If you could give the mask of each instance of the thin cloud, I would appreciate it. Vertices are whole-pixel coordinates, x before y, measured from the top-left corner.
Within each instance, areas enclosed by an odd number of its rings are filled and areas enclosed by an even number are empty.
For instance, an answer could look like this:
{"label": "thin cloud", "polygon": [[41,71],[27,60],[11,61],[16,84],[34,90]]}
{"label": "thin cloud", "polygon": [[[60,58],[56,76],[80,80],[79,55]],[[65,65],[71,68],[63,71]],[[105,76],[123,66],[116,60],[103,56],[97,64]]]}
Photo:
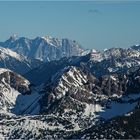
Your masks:
{"label": "thin cloud", "polygon": [[102,14],[100,13],[102,12],[97,9],[89,9],[88,12],[90,14]]}

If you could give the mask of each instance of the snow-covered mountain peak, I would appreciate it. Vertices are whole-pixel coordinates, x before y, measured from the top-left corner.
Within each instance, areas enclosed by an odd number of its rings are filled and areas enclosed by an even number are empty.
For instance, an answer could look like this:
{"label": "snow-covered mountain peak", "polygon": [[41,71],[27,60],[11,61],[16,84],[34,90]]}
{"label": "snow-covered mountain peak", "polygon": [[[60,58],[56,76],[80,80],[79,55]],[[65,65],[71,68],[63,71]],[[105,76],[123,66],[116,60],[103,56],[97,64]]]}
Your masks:
{"label": "snow-covered mountain peak", "polygon": [[62,43],[61,44],[61,39],[50,37],[52,36],[45,36],[40,38],[42,38],[42,39],[46,41],[46,43],[52,46],[57,47],[61,47]]}
{"label": "snow-covered mountain peak", "polygon": [[[67,92],[67,88],[72,87],[77,87],[81,85],[82,85],[87,82],[87,76],[82,72],[80,68],[73,66],[69,66],[65,68],[54,76],[52,79],[52,83],[58,86],[58,89],[60,89],[60,93],[64,93],[63,94]],[[62,88],[62,92],[61,90]],[[68,84],[65,84],[66,83]]]}
{"label": "snow-covered mountain peak", "polygon": [[92,49],[89,54],[90,54],[91,59],[90,57],[90,59],[93,61],[99,62],[103,60],[104,58],[103,59],[103,54],[100,52],[94,49]]}
{"label": "snow-covered mountain peak", "polygon": [[97,50],[93,49],[91,49],[91,53],[97,53]]}
{"label": "snow-covered mountain peak", "polygon": [[50,42],[48,41],[52,39],[52,37],[47,35],[48,36],[42,36],[41,38],[46,40],[48,42]]}
{"label": "snow-covered mountain peak", "polygon": [[12,42],[16,41],[18,39],[18,35],[16,34],[14,34],[11,36],[10,37],[8,40]]}
{"label": "snow-covered mountain peak", "polygon": [[120,57],[125,50],[121,48],[112,48],[105,50],[104,53],[105,58],[118,57]]}
{"label": "snow-covered mountain peak", "polygon": [[41,60],[41,61],[45,61],[45,62],[53,60],[58,60],[64,57],[78,56],[82,53],[84,49],[82,49],[81,45],[77,42],[72,40],[66,39],[61,39],[55,38],[48,36],[44,37],[37,37],[34,39],[30,39],[23,37],[21,37],[15,40],[15,41],[10,39],[4,42],[0,42],[0,45],[3,47],[12,49],[14,51],[27,57],[30,57]]}

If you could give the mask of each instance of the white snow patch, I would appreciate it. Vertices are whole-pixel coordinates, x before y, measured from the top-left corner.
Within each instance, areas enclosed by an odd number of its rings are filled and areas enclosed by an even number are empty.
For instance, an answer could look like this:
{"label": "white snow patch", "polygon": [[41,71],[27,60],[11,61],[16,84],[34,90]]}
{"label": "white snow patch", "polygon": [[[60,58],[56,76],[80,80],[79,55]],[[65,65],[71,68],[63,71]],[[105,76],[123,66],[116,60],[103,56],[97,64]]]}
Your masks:
{"label": "white snow patch", "polygon": [[77,131],[81,129],[78,124],[79,123],[75,123],[74,130],[75,131]]}
{"label": "white snow patch", "polygon": [[117,80],[114,76],[110,76],[111,79],[115,81]]}
{"label": "white snow patch", "polygon": [[0,69],[0,74],[1,74],[7,71],[11,71],[9,69],[1,68]]}
{"label": "white snow patch", "polygon": [[9,56],[10,56],[20,61],[22,60],[21,55],[20,55],[13,51],[7,48],[0,47],[1,56],[0,57],[2,57],[4,59]]}
{"label": "white snow patch", "polygon": [[102,107],[98,104],[86,104],[86,106],[84,114],[86,116],[88,116],[93,115],[91,116],[95,115],[96,112],[100,112],[104,110],[102,108],[104,107]]}

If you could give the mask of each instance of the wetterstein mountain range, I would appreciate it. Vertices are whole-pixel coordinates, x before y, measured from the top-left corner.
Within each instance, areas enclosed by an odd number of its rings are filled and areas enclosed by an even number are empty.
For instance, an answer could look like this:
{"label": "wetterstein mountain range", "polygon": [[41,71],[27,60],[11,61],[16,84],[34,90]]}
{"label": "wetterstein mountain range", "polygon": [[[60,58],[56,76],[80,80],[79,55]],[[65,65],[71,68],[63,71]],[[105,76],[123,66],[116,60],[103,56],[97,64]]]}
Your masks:
{"label": "wetterstein mountain range", "polygon": [[126,49],[122,48],[111,48],[106,50],[100,51],[94,49],[90,50],[84,48],[78,42],[74,40],[53,38],[49,36],[43,37],[37,37],[34,39],[29,39],[25,37],[19,37],[13,36],[4,42],[0,42],[0,139],[8,138],[9,139],[97,139],[118,139],[122,138],[129,139],[139,139],[140,137],[139,119],[140,113],[140,45],[134,45]]}

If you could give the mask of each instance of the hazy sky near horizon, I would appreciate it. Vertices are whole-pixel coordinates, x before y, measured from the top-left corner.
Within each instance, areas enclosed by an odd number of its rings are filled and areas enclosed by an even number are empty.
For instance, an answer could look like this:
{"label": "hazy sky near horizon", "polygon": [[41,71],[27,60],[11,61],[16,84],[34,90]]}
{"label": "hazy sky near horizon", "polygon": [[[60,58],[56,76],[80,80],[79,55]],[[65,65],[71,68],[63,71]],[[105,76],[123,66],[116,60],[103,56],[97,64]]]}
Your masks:
{"label": "hazy sky near horizon", "polygon": [[0,1],[0,41],[5,41],[10,36],[15,33],[19,36],[25,36],[30,38],[34,38],[37,36],[42,36],[49,35],[53,37],[62,38],[68,38],[73,40],[77,40],[84,48],[92,48],[100,50],[107,48],[116,47],[124,47],[124,48],[132,46],[134,44],[140,44],[140,2],[132,2],[128,1],[120,2],[115,2],[111,1],[109,2],[101,1],[103,2],[88,1],[90,2],[82,1],[76,1],[78,2],[72,1],[67,2],[65,1],[57,2],[53,1],[53,2],[44,1],[40,2],[30,1],[31,2],[26,1],[20,2],[16,1],[14,2],[6,1],[4,2]]}

